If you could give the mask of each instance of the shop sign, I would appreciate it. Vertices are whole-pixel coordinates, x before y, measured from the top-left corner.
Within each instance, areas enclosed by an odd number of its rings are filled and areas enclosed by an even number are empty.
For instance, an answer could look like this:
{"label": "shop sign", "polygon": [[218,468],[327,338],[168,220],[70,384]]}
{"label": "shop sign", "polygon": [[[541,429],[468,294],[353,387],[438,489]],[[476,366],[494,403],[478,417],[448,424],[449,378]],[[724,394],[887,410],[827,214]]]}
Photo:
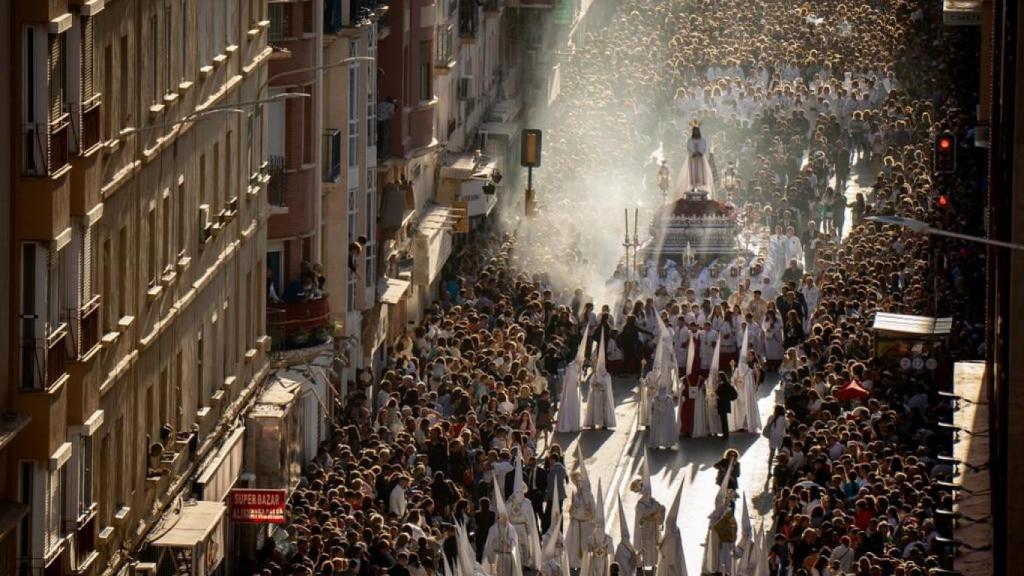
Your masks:
{"label": "shop sign", "polygon": [[280,524],[285,522],[285,507],[287,499],[287,491],[283,489],[240,489],[231,490],[230,497],[231,520],[237,523],[261,523]]}

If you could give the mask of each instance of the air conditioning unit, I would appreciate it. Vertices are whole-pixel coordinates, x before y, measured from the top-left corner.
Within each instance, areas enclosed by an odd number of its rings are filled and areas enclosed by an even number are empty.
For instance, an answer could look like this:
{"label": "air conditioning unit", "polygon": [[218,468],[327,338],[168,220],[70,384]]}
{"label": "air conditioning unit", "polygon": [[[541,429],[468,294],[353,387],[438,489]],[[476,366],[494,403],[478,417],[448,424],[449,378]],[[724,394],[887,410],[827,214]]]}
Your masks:
{"label": "air conditioning unit", "polygon": [[213,231],[213,226],[210,220],[211,213],[209,204],[201,204],[199,207],[199,215],[198,228],[200,232],[200,236],[201,242],[205,243],[212,235]]}
{"label": "air conditioning unit", "polygon": [[457,98],[461,101],[467,101],[473,99],[475,95],[473,91],[474,87],[473,82],[473,77],[469,76],[465,76],[458,79],[457,92]]}

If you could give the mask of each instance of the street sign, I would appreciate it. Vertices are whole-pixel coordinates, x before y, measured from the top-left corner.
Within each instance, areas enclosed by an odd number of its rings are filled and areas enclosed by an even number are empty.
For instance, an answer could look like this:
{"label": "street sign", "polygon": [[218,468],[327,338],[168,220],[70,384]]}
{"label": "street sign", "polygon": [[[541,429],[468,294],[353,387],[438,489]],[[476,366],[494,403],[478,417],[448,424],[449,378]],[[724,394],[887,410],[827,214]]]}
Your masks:
{"label": "street sign", "polygon": [[283,489],[248,489],[239,488],[231,490],[230,499],[231,520],[237,523],[280,524],[285,522],[285,507],[287,499],[287,491]]}

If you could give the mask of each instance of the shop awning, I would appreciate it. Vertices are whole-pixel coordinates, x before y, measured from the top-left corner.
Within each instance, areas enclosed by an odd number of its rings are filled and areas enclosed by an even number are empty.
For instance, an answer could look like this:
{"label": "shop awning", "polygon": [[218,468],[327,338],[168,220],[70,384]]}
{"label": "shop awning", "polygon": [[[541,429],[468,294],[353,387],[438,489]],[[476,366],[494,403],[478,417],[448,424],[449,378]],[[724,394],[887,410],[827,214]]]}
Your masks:
{"label": "shop awning", "polygon": [[198,501],[193,504],[184,504],[177,516],[169,521],[170,526],[161,530],[151,542],[152,546],[179,548],[191,548],[203,541],[210,535],[224,516],[227,506],[221,502]]}
{"label": "shop awning", "polygon": [[983,0],[943,0],[943,24],[950,26],[980,26],[982,23],[983,7]]}
{"label": "shop awning", "polygon": [[387,287],[381,298],[381,302],[385,304],[398,304],[408,291],[410,285],[409,281],[398,279],[393,279],[389,278],[387,281]]}
{"label": "shop awning", "polygon": [[878,312],[875,317],[872,329],[885,335],[894,336],[910,336],[925,337],[932,336],[941,337],[949,334],[952,324],[952,318],[938,318]]}

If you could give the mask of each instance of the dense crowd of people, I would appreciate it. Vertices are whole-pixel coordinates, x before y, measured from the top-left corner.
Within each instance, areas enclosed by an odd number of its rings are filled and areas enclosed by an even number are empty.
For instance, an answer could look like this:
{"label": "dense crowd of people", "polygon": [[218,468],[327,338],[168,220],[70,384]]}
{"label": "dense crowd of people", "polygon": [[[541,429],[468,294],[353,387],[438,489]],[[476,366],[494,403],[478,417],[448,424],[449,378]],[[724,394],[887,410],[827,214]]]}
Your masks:
{"label": "dense crowd of people", "polygon": [[[638,374],[642,359],[653,365],[661,335],[669,335],[683,385],[674,391],[681,435],[710,434],[712,414],[703,414],[703,434],[695,434],[693,386],[714,392],[704,381],[716,356],[727,378],[730,364],[750,367],[752,376],[735,387],[781,385],[781,406],[763,421],[742,426],[769,439],[774,514],[764,560],[772,575],[922,576],[951,556],[936,537],[949,528],[935,511],[950,508],[950,496],[935,485],[951,471],[935,457],[949,447],[934,425],[948,410],[933,384],[951,360],[979,355],[978,304],[967,297],[970,284],[984,273],[980,251],[864,220],[870,215],[901,215],[967,231],[978,225],[981,209],[964,199],[953,213],[936,200],[973,186],[967,161],[959,178],[933,178],[930,143],[939,130],[969,137],[968,95],[949,92],[956,72],[949,58],[931,47],[961,42],[954,32],[942,29],[935,4],[910,0],[843,2],[625,0],[602,29],[590,33],[562,74],[562,93],[546,145],[541,188],[548,194],[536,226],[570,228],[546,242],[536,229],[519,234],[483,231],[449,260],[440,300],[390,350],[385,373],[348,383],[348,397],[338,399],[330,442],[324,443],[288,504],[287,539],[267,543],[257,574],[441,575],[458,556],[463,526],[482,566],[489,567],[488,533],[499,522],[498,501],[511,498],[513,518],[525,499],[536,515],[541,533],[576,492],[561,446],[550,440],[561,403],[563,377],[581,349],[588,369],[602,349],[609,369]],[[747,259],[696,267],[654,265],[646,291],[627,300],[595,302],[575,279],[602,262],[587,247],[607,245],[608,226],[587,226],[593,198],[585,191],[599,181],[631,189],[652,176],[664,158],[677,172],[683,163],[688,126],[696,120],[710,143],[715,197],[736,207],[742,232],[762,239],[762,250]],[[891,370],[873,361],[872,320],[876,311],[957,316],[949,346],[933,349],[937,370]],[[526,556],[522,568],[543,573],[546,559]],[[721,468],[720,482],[735,482],[739,465]],[[854,180],[864,189],[851,200],[844,192]],[[740,428],[734,415],[719,427]]]}

